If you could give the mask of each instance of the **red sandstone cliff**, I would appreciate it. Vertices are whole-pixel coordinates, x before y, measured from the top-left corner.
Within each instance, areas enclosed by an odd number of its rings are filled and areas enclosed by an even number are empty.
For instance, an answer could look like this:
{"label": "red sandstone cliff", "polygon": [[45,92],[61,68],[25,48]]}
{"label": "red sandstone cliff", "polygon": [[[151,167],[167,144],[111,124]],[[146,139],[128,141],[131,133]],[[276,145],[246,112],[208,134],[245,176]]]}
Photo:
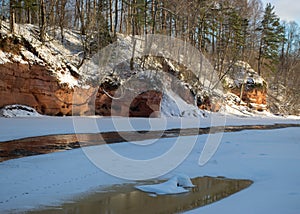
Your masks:
{"label": "red sandstone cliff", "polygon": [[[64,56],[64,54],[57,52],[56,47],[48,47],[54,44],[43,45],[37,39],[32,45],[25,37],[19,36],[16,37],[0,34],[0,108],[6,105],[19,104],[30,106],[34,108],[41,114],[61,116],[66,115],[95,115],[93,114],[108,116],[112,115],[119,116],[129,116],[140,117],[159,116],[160,112],[160,105],[163,96],[162,92],[146,88],[132,97],[127,97],[120,99],[111,99],[117,88],[111,88],[105,91],[100,87],[81,87],[77,80],[80,76],[75,68]],[[196,84],[197,79],[193,73],[185,67],[175,62],[166,59],[162,57],[153,57],[148,59],[148,67],[155,67],[163,72],[169,73],[175,79],[171,81],[170,87],[184,100],[188,103],[194,103],[196,94],[201,93],[201,87],[193,88]],[[240,74],[239,70],[246,69],[249,74],[237,78],[232,75],[231,80],[235,83],[239,80],[238,84],[226,84],[230,92],[234,93],[239,96],[242,91],[242,101],[237,104],[244,104],[257,110],[263,110],[266,103],[266,85],[263,79],[259,85],[252,81],[255,72],[249,70],[248,65],[242,63],[233,69],[233,74]],[[212,111],[218,111],[221,107],[219,103],[206,96],[201,96],[197,101],[200,108]],[[131,85],[131,89],[144,87],[135,83]],[[120,72],[124,72],[123,66]],[[242,84],[244,88],[241,90]],[[161,81],[165,84],[164,80]]]}
{"label": "red sandstone cliff", "polygon": [[[36,109],[39,113],[47,115],[55,115],[59,116],[66,115],[72,115],[72,101],[73,89],[66,84],[60,84],[58,80],[46,67],[39,65],[33,65],[31,66],[18,63],[6,63],[0,65],[0,107],[12,104],[20,104],[30,106]],[[85,96],[90,92],[87,90],[82,92],[82,97],[77,99],[82,113],[83,112],[88,111],[88,102]]]}
{"label": "red sandstone cliff", "polygon": [[66,57],[67,49],[61,49],[57,50],[55,44],[50,42],[44,45],[30,32],[30,28],[20,28],[23,34],[14,36],[0,32],[0,108],[7,105],[18,104],[26,105],[32,107],[42,114],[55,116],[72,115],[96,115],[140,116],[146,117],[159,115],[153,112],[159,112],[162,93],[151,90],[135,95],[134,99],[130,100],[124,99],[115,101],[112,109],[111,107],[112,99],[106,94],[114,94],[115,88],[107,91],[106,93],[99,87],[94,88],[89,86],[81,87],[77,80],[80,76],[77,70],[69,61]]}
{"label": "red sandstone cliff", "polygon": [[[224,85],[228,92],[232,93],[241,98],[234,102],[234,104],[239,105],[243,105],[248,107],[254,110],[262,111],[267,109],[267,85],[266,81],[255,72],[247,62],[238,61],[234,66],[233,64],[232,70],[228,73],[223,82]],[[226,96],[229,97],[231,96]]]}
{"label": "red sandstone cliff", "polygon": [[[160,112],[160,104],[162,96],[161,92],[153,91],[148,91],[136,96],[130,103],[128,100],[124,99],[114,101],[114,109],[111,110],[112,99],[100,88],[94,89],[84,89],[77,87],[71,88],[66,84],[60,84],[57,78],[46,67],[38,65],[34,65],[30,66],[17,63],[6,63],[0,65],[0,107],[13,104],[20,104],[34,107],[40,114],[61,116],[66,115],[92,115],[94,114],[108,116],[112,114],[116,116],[130,116],[141,117],[158,116],[155,112]],[[108,91],[107,93],[113,94],[115,91]]]}

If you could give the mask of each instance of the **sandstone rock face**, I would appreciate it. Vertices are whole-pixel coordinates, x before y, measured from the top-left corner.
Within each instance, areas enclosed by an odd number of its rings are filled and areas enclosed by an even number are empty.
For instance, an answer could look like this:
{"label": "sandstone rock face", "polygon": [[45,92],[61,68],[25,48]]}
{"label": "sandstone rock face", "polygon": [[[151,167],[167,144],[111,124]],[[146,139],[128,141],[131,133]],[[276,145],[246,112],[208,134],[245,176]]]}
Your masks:
{"label": "sandstone rock face", "polygon": [[[259,111],[267,110],[267,92],[266,88],[260,87],[256,88],[252,88],[247,90],[244,90],[242,96],[242,100],[244,103],[244,105],[246,105],[252,109]],[[241,96],[241,90],[239,89],[236,89],[231,91],[235,94],[239,97]]]}
{"label": "sandstone rock face", "polygon": [[160,114],[160,105],[162,98],[162,93],[157,91],[151,90],[138,95],[130,104],[129,109],[129,116],[132,117],[142,117],[147,114],[147,117],[158,117]]}
{"label": "sandstone rock face", "polygon": [[229,73],[225,77],[223,85],[229,92],[234,94],[241,98],[237,104],[247,106],[251,109],[260,111],[267,110],[267,83],[262,77],[258,75],[258,73],[254,71],[248,63],[241,61],[237,61],[233,66]]}
{"label": "sandstone rock face", "polygon": [[147,91],[130,98],[125,96],[126,97],[120,97],[116,96],[116,99],[112,99],[116,91],[104,91],[101,87],[98,91],[95,101],[95,113],[99,115],[108,116],[114,116],[137,117],[158,117],[160,114],[160,105],[162,98],[162,93],[158,91],[152,90]]}
{"label": "sandstone rock face", "polygon": [[[242,100],[247,103],[254,103],[259,105],[261,104],[266,105],[267,103],[267,93],[266,89],[260,88],[251,88],[253,89],[243,91]],[[238,96],[240,97],[241,91],[239,90],[233,90],[232,92]]]}
{"label": "sandstone rock face", "polygon": [[[0,107],[12,104],[20,104],[30,106],[36,109],[39,113],[47,115],[54,115],[58,116],[67,115],[72,115],[72,101],[73,89],[69,88],[66,84],[63,85],[59,83],[56,77],[52,76],[50,71],[46,67],[38,65],[30,65],[32,66],[16,63],[8,63],[0,65]],[[81,108],[89,109],[86,106],[82,105]],[[81,103],[85,103],[83,99]]]}
{"label": "sandstone rock face", "polygon": [[26,105],[32,107],[42,114],[55,116],[72,115],[100,115],[107,116],[112,115],[125,116],[140,117],[159,116],[154,112],[159,112],[162,95],[160,92],[152,91],[147,91],[135,97],[131,103],[125,99],[118,100],[113,102],[113,108],[111,111],[112,103],[112,99],[106,93],[114,95],[114,90],[104,93],[103,89],[94,88],[84,89],[76,87],[71,89],[67,84],[60,84],[57,79],[46,67],[39,65],[29,65],[17,63],[6,63],[0,65],[0,108],[7,105],[16,104]]}

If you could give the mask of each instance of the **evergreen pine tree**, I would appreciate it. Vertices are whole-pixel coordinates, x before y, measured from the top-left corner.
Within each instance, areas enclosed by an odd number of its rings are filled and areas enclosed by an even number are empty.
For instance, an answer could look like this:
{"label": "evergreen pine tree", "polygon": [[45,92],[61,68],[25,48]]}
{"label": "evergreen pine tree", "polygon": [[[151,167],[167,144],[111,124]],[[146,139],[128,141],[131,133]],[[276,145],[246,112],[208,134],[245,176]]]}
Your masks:
{"label": "evergreen pine tree", "polygon": [[[279,17],[275,14],[274,10],[274,6],[272,6],[269,2],[266,6],[263,19],[260,24],[260,28],[258,29],[261,33],[261,34],[258,57],[258,72],[260,76],[262,72],[262,65],[266,65],[268,67],[272,70],[276,69],[275,68],[274,66],[278,63],[279,52],[278,52],[280,44],[281,41],[284,36],[284,30],[282,26],[280,25],[280,21]],[[268,61],[264,63],[264,60]]]}

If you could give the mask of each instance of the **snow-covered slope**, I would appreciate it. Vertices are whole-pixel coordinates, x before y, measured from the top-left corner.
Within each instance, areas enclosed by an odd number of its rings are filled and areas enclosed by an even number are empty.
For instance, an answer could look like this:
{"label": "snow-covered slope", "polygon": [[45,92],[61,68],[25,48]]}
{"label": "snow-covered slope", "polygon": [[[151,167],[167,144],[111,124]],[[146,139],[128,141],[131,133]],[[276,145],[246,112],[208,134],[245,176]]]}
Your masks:
{"label": "snow-covered slope", "polygon": [[[54,38],[47,36],[45,44],[39,40],[39,35],[37,26],[29,24],[16,24],[15,28],[15,34],[13,39],[18,39],[20,44],[20,53],[16,54],[10,51],[11,52],[0,50],[0,64],[9,63],[34,64],[45,66],[56,76],[61,83],[67,83],[71,87],[78,85],[77,77],[74,77],[78,71],[75,65],[76,60],[74,59],[81,50],[80,42],[80,38],[70,30],[66,30],[66,44],[62,45],[60,41],[59,41]],[[8,23],[2,22],[3,27],[2,27],[1,31],[6,38],[12,38],[12,35],[9,34],[8,27]],[[73,50],[75,46],[77,49]]]}
{"label": "snow-covered slope", "polygon": [[205,111],[201,110],[197,107],[195,105],[187,104],[179,95],[175,93],[171,90],[166,90],[163,96],[161,104],[161,112],[162,116],[167,117],[184,117],[191,118],[196,117],[200,118],[205,117]]}

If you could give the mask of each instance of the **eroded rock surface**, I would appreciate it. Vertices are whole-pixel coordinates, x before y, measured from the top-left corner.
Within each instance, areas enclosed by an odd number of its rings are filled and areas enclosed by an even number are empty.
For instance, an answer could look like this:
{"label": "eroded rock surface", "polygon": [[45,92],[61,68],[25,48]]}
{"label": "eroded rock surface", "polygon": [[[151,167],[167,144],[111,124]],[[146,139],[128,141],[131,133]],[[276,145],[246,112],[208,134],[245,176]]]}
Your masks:
{"label": "eroded rock surface", "polygon": [[[159,116],[151,113],[155,112],[159,112],[162,93],[154,91],[148,91],[136,96],[132,101],[126,99],[126,98],[114,101],[114,109],[111,110],[112,99],[106,94],[111,94],[113,97],[114,90],[104,93],[103,88],[95,89],[91,88],[87,89],[75,87],[73,89],[66,84],[60,84],[55,76],[46,67],[39,65],[29,65],[17,63],[6,63],[0,65],[0,107],[13,104],[20,104],[32,107],[42,114],[59,116],[76,114],[74,115],[92,115],[94,114],[108,116],[112,114],[118,116],[131,116],[140,117]],[[95,90],[97,90],[95,95]]]}

